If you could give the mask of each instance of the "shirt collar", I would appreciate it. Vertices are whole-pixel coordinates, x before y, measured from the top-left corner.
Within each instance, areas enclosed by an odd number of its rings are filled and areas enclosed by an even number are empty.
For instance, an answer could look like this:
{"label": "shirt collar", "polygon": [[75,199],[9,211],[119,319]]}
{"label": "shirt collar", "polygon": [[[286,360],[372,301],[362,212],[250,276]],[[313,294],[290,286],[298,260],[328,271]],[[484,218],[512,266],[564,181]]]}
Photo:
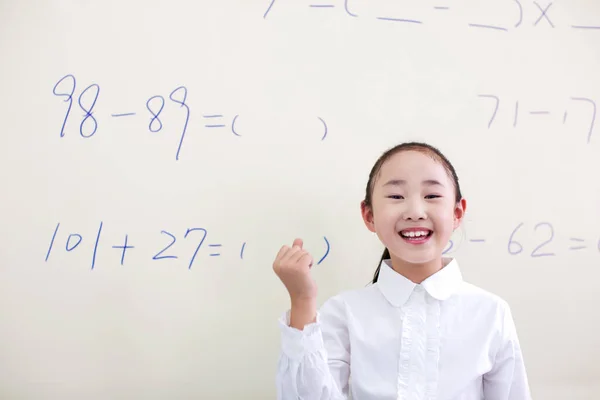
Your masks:
{"label": "shirt collar", "polygon": [[395,271],[391,266],[391,259],[381,261],[380,270],[377,282],[382,293],[391,304],[397,307],[403,306],[409,298],[414,289],[419,286],[426,290],[433,298],[440,300],[445,300],[457,291],[462,282],[462,276],[457,261],[451,258],[442,258],[444,267],[437,272],[426,279],[421,284],[417,284]]}

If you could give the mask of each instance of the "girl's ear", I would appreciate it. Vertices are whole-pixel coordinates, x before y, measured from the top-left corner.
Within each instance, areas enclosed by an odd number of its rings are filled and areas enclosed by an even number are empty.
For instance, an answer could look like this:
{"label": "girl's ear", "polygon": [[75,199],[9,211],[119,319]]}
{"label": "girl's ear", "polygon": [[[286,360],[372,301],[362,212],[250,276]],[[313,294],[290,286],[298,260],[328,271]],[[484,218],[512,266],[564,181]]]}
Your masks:
{"label": "girl's ear", "polygon": [[462,198],[455,206],[454,211],[454,229],[457,229],[460,225],[463,219],[466,212],[466,208],[467,204],[466,199]]}
{"label": "girl's ear", "polygon": [[367,206],[364,200],[361,203],[361,212],[363,219],[364,222],[367,228],[372,232],[376,232],[375,230],[375,226],[373,217],[373,213],[371,207]]}

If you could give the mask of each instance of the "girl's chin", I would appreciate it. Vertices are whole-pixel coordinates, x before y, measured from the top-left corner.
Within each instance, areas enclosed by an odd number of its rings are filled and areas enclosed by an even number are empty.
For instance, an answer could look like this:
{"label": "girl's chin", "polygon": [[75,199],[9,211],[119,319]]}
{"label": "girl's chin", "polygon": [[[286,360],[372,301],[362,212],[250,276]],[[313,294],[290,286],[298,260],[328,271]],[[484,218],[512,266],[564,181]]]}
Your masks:
{"label": "girl's chin", "polygon": [[441,254],[429,245],[425,247],[421,247],[417,245],[409,244],[400,244],[388,249],[392,257],[398,261],[403,263],[420,265],[425,264],[435,263],[439,262],[441,258]]}

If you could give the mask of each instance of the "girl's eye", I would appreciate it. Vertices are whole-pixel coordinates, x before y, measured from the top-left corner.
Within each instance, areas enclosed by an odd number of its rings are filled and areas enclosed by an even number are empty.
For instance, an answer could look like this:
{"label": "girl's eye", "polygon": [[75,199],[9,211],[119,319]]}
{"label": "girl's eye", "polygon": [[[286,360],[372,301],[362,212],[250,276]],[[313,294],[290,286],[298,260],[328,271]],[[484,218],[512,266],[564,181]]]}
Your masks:
{"label": "girl's eye", "polygon": [[428,195],[424,197],[427,199],[439,198],[442,196],[436,195]]}
{"label": "girl's eye", "polygon": [[386,197],[388,197],[389,198],[396,199],[400,199],[404,198],[400,195],[390,195]]}

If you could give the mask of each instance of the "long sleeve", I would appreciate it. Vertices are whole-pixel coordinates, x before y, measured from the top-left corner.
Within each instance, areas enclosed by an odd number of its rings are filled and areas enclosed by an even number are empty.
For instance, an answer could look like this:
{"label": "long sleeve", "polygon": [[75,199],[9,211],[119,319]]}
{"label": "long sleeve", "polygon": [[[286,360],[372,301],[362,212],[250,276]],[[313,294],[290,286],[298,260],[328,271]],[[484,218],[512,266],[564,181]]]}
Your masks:
{"label": "long sleeve", "polygon": [[483,384],[484,392],[484,398],[487,400],[532,400],[524,361],[518,337],[516,328],[509,305],[504,304],[504,309],[500,342],[493,367],[491,371],[484,375],[484,380]]}
{"label": "long sleeve", "polygon": [[306,325],[302,331],[289,326],[290,309],[278,320],[281,332],[281,349],[276,378],[278,400],[297,400],[301,399],[328,400],[348,400],[350,365],[350,347],[346,319],[346,310],[343,301],[337,297],[333,297],[326,302],[317,313],[316,322]]}

